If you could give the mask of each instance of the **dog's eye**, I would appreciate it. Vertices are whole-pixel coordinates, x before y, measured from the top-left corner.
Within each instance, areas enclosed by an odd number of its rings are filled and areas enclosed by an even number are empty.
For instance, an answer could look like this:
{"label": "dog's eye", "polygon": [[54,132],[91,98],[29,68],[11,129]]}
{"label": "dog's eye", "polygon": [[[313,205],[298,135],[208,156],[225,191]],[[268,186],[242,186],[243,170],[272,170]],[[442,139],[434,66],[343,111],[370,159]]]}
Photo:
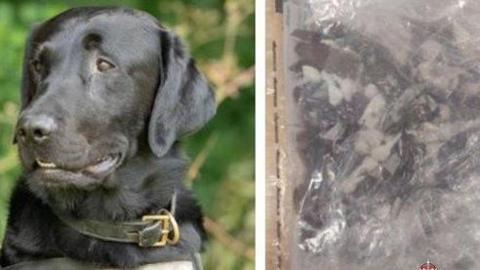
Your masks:
{"label": "dog's eye", "polygon": [[99,59],[98,59],[96,64],[98,71],[103,72],[104,72],[111,69],[115,67],[113,64],[106,60],[101,58]]}
{"label": "dog's eye", "polygon": [[33,60],[31,64],[34,71],[38,73],[41,73],[43,69],[43,67],[42,63],[38,60]]}

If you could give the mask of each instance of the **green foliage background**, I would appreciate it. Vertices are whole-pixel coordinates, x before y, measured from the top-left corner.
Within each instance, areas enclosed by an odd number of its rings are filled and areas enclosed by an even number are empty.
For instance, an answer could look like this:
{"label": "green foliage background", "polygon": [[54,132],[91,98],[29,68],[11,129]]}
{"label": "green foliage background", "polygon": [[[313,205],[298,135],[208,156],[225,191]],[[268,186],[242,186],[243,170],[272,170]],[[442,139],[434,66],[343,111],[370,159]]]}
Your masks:
{"label": "green foliage background", "polygon": [[100,0],[90,1],[0,1],[0,240],[4,231],[7,214],[8,201],[11,190],[20,171],[15,147],[12,143],[12,130],[18,114],[19,95],[23,49],[26,36],[31,25],[49,18],[70,7],[88,5],[122,5],[144,10],[155,16],[165,25],[170,27],[182,37],[190,47],[192,54],[215,88],[219,105],[217,116],[205,129],[186,140],[185,147],[193,161],[187,181],[197,193],[206,215],[206,226],[210,236],[210,241],[203,256],[206,269],[253,269],[254,225],[254,102],[253,79],[254,51],[254,0],[185,0],[143,1],[139,0],[109,1]]}

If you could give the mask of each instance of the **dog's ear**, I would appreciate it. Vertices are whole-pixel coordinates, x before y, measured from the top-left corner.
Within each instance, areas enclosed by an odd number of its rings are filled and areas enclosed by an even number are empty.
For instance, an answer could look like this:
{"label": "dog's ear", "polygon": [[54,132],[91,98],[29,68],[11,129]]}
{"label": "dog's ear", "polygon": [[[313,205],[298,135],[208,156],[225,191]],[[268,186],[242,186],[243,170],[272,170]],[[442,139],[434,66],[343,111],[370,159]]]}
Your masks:
{"label": "dog's ear", "polygon": [[[39,27],[39,25],[33,25],[30,30],[30,32],[26,41],[24,51],[24,55],[22,67],[22,72],[21,93],[20,108],[20,112],[25,109],[32,99],[34,92],[33,87],[34,89],[34,83],[30,68],[30,63],[33,53],[33,41]],[[13,139],[13,144],[17,144],[17,139],[15,135]]]}
{"label": "dog's ear", "polygon": [[179,38],[163,29],[160,32],[160,59],[159,63],[160,69],[160,79],[158,88],[154,102],[148,129],[148,138],[150,147],[153,153],[158,157],[160,157],[167,153],[174,142],[178,139],[194,132],[206,124],[213,116],[216,110],[216,105],[214,95],[212,90],[201,73],[197,69],[193,60],[188,54]]}

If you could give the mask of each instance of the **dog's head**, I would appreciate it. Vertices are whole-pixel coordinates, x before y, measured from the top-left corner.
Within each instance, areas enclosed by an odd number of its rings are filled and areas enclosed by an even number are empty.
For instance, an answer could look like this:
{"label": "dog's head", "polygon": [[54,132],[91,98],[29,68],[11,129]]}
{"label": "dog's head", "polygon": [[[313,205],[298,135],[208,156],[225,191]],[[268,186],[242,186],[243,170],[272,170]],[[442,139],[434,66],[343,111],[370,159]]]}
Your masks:
{"label": "dog's head", "polygon": [[100,185],[109,176],[143,149],[158,157],[166,155],[176,140],[202,127],[215,114],[215,104],[212,91],[177,37],[163,27],[152,17],[142,12],[119,8],[77,8],[65,12],[34,28],[28,40],[25,53],[22,92],[22,107],[15,134],[22,164],[31,181],[36,181],[47,186],[70,186],[84,188]]}

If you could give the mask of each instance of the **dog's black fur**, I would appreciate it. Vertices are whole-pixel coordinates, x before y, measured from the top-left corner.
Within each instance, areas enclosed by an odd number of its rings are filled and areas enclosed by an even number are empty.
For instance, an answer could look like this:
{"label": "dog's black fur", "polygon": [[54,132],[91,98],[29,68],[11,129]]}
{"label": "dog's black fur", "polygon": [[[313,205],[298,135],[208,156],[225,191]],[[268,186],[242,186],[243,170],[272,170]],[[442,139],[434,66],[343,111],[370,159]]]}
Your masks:
{"label": "dog's black fur", "polygon": [[[28,40],[25,53],[22,93],[22,108],[17,127],[16,139],[24,172],[12,196],[8,223],[0,260],[2,267],[25,261],[56,257],[67,257],[108,267],[134,267],[145,264],[173,260],[189,259],[192,253],[200,251],[204,235],[201,211],[191,193],[183,187],[182,180],[187,164],[178,148],[178,139],[195,131],[204,125],[215,114],[215,104],[212,91],[177,37],[163,27],[152,17],[145,13],[124,8],[73,8],[34,28]],[[177,245],[158,248],[143,248],[136,245],[104,241],[83,235],[62,223],[56,214],[68,215],[74,218],[114,221],[128,221],[140,219],[142,215],[153,213],[169,205],[175,189],[178,195],[175,217],[180,224],[181,238]],[[108,155],[116,157],[117,164],[107,173],[93,174],[83,170]],[[31,131],[31,125],[46,118],[50,128],[47,139],[34,140],[35,130]],[[37,160],[56,164],[60,169],[49,170],[39,167]]]}

